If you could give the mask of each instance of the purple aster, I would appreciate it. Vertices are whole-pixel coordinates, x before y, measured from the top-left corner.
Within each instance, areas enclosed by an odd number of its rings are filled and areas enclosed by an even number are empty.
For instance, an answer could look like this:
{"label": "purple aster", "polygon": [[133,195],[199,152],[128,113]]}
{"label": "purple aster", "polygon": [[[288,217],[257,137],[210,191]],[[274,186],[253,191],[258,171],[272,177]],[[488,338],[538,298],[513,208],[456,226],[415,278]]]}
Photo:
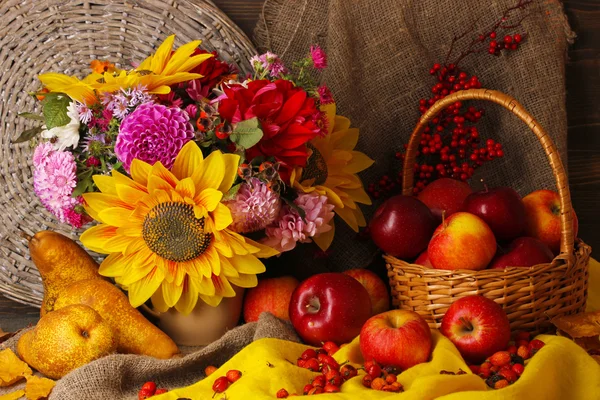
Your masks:
{"label": "purple aster", "polygon": [[115,146],[115,154],[128,172],[132,161],[135,157],[150,164],[160,161],[167,168],[171,168],[175,158],[185,143],[194,138],[194,130],[190,123],[188,114],[183,110],[177,107],[168,107],[163,105],[151,103],[145,103],[140,106],[123,120],[120,126]]}
{"label": "purple aster", "polygon": [[75,106],[77,111],[79,115],[79,119],[83,124],[87,124],[91,121],[93,117],[93,113],[91,109],[86,105],[82,103],[76,102]]}

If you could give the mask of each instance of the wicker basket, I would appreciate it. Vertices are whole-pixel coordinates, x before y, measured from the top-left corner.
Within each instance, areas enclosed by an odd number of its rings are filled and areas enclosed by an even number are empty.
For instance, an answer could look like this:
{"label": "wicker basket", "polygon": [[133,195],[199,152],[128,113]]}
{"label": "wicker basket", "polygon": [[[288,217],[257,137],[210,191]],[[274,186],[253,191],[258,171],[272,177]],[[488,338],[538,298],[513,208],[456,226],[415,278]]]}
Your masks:
{"label": "wicker basket", "polygon": [[555,177],[558,191],[561,199],[561,227],[562,231],[560,253],[551,263],[537,265],[529,268],[511,267],[504,270],[484,270],[480,271],[462,270],[453,271],[432,269],[408,263],[390,256],[385,256],[394,304],[398,308],[412,310],[424,317],[432,328],[439,328],[442,319],[449,306],[458,298],[477,294],[492,299],[503,307],[511,323],[511,328],[539,333],[550,329],[550,318],[584,311],[587,294],[588,266],[591,248],[573,237],[573,214],[567,178],[562,162],[550,137],[516,100],[500,92],[482,89],[473,89],[454,93],[435,103],[422,117],[412,133],[405,158],[403,181],[403,195],[413,195],[413,168],[422,132],[427,125],[441,110],[458,101],[473,100],[486,100],[500,104],[523,120],[538,138],[546,153]]}
{"label": "wicker basket", "polygon": [[26,93],[40,88],[36,76],[42,72],[60,72],[82,76],[88,73],[90,61],[97,58],[106,59],[118,65],[144,59],[170,34],[176,34],[176,46],[198,38],[203,40],[203,49],[218,51],[221,58],[238,66],[243,73],[250,72],[249,58],[256,53],[249,39],[209,0],[174,0],[170,1],[144,0],[108,0],[76,1],[54,0],[35,1],[5,0],[0,3],[0,69],[0,122],[2,129],[0,136],[0,292],[15,301],[40,307],[43,291],[40,276],[30,260],[26,241],[21,237],[22,233],[31,234],[50,227],[76,239],[80,232],[74,232],[70,227],[58,224],[39,202],[32,189],[32,150],[28,144],[15,145],[11,143],[22,131],[32,126],[31,122],[16,115],[20,112],[31,111],[39,105]]}

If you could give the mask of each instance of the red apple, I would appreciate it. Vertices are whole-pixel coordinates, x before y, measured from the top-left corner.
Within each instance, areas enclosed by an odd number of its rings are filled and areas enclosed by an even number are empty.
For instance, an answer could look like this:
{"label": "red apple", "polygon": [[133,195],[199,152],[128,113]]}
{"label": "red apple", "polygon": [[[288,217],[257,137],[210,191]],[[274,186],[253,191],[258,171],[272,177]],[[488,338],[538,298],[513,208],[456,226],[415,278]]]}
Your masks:
{"label": "red apple", "polygon": [[[525,234],[538,239],[545,243],[552,250],[555,255],[559,254],[560,250],[561,226],[560,218],[561,214],[560,199],[558,193],[550,190],[537,190],[524,197],[523,200],[526,212],[526,223]],[[577,237],[578,229],[578,220],[574,210],[572,211],[574,237]]]}
{"label": "red apple", "polygon": [[426,248],[436,224],[435,218],[428,207],[414,197],[400,195],[392,197],[383,203],[376,211],[370,223],[369,228],[372,239],[378,247],[388,254],[403,259],[411,259],[415,257]]}
{"label": "red apple", "polygon": [[530,267],[539,264],[549,263],[553,260],[554,256],[548,246],[539,240],[531,237],[523,237],[513,240],[505,253],[495,257],[489,268],[502,269],[509,267]]}
{"label": "red apple", "polygon": [[434,268],[429,259],[429,256],[427,251],[424,252],[420,254],[414,262],[414,264],[420,265],[427,268]]}
{"label": "red apple", "polygon": [[429,260],[435,269],[455,270],[460,269],[479,270],[486,268],[494,256],[497,248],[496,240],[490,228],[482,219],[472,214],[464,212],[458,212],[448,218],[436,229],[428,247]]}
{"label": "red apple", "polygon": [[341,273],[321,273],[304,280],[295,290],[290,301],[289,315],[292,323],[299,336],[307,343],[319,347],[323,342],[332,341],[339,345],[350,342],[358,335],[363,324],[371,316],[372,308],[368,292],[356,279]]}
{"label": "red apple", "polygon": [[464,182],[449,178],[441,178],[432,182],[424,188],[417,198],[430,208],[435,217],[438,219],[438,223],[441,223],[443,211],[446,217],[461,210],[464,201],[467,196],[473,192],[468,184]]}
{"label": "red apple", "polygon": [[453,342],[465,360],[471,363],[480,363],[496,352],[507,348],[510,338],[510,326],[508,318],[500,305],[491,300],[479,295],[474,295],[461,298],[453,302],[442,319],[440,332]]}
{"label": "red apple", "polygon": [[389,294],[386,285],[383,280],[379,278],[379,276],[370,270],[362,269],[353,269],[342,272],[352,277],[362,284],[367,291],[371,300],[372,310],[372,316],[389,310],[390,304]]}
{"label": "red apple", "polygon": [[257,286],[248,290],[245,296],[243,310],[244,320],[247,322],[257,321],[261,312],[269,312],[279,318],[286,320],[290,320],[289,315],[289,306],[292,293],[299,284],[298,280],[290,276],[272,278],[259,280]]}
{"label": "red apple", "polygon": [[433,345],[430,329],[425,320],[415,312],[406,310],[392,310],[372,317],[365,323],[360,332],[360,348],[365,361],[374,360],[384,366],[391,366],[405,370],[420,363],[427,362],[431,355]]}
{"label": "red apple", "polygon": [[473,193],[466,197],[463,206],[463,210],[478,216],[486,222],[491,229],[498,241],[510,241],[520,236],[523,232],[525,228],[525,208],[520,195],[513,189],[509,187],[501,187],[490,189],[486,187],[484,190]]}

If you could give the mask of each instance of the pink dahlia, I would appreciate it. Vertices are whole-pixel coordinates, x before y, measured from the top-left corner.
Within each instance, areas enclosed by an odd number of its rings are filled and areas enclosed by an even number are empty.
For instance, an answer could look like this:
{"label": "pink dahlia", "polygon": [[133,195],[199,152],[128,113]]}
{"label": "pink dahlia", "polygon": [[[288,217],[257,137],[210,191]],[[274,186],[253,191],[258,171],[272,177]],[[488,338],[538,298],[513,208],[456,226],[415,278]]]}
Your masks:
{"label": "pink dahlia", "polygon": [[225,202],[225,204],[231,211],[233,222],[230,228],[236,232],[241,233],[248,233],[261,230],[275,221],[279,214],[281,207],[281,201],[278,195],[274,192],[264,183],[258,179],[253,178],[247,183],[243,183],[238,191],[234,200]]}
{"label": "pink dahlia", "polygon": [[280,218],[274,225],[267,227],[265,231],[267,238],[263,240],[263,243],[281,252],[289,251],[295,248],[297,242],[303,243],[307,243],[311,242],[311,238],[333,229],[329,223],[334,216],[333,205],[328,204],[326,196],[322,196],[315,193],[308,194],[301,194],[294,202],[297,206],[303,210],[305,214],[304,219],[295,209],[288,207],[283,207],[280,214]]}
{"label": "pink dahlia", "polygon": [[120,127],[115,146],[115,153],[117,157],[123,164],[124,168],[128,171],[133,159],[137,158],[150,164],[160,161],[167,168],[171,168],[176,156],[184,145],[194,137],[194,130],[190,123],[188,114],[183,110],[177,107],[172,107],[151,103],[144,103],[124,119]]}
{"label": "pink dahlia", "polygon": [[80,202],[71,195],[77,183],[76,172],[77,167],[73,154],[65,151],[55,151],[45,152],[45,144],[39,145],[34,154],[34,170],[33,177],[34,191],[39,198],[42,204],[62,222],[69,222],[64,210],[71,210]]}

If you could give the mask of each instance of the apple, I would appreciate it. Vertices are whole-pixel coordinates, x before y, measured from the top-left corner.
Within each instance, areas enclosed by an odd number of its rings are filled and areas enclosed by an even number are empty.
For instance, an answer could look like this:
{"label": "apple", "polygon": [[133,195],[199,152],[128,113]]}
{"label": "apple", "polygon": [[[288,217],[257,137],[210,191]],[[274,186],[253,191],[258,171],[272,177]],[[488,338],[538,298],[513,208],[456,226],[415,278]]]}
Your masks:
{"label": "apple", "polygon": [[414,197],[398,195],[391,198],[384,202],[376,211],[369,225],[369,230],[372,238],[376,245],[386,253],[401,259],[411,259],[415,257],[425,249],[437,224],[435,218],[427,206]]}
{"label": "apple", "polygon": [[467,183],[449,178],[441,178],[432,182],[425,187],[417,197],[421,201],[429,208],[440,224],[442,217],[443,211],[446,217],[461,210],[465,199],[468,195],[472,193],[472,189]]}
{"label": "apple", "polygon": [[352,277],[361,283],[368,293],[371,301],[372,309],[372,316],[389,310],[390,306],[390,299],[387,287],[383,280],[378,275],[371,271],[366,269],[352,269],[343,272],[343,273]]}
{"label": "apple", "polygon": [[553,260],[554,256],[548,246],[539,240],[531,237],[522,237],[514,240],[503,254],[497,255],[491,263],[490,268],[503,269],[507,267],[530,267],[539,264],[549,263]]}
{"label": "apple", "polygon": [[[552,251],[556,256],[560,251],[561,225],[560,217],[561,215],[560,198],[558,193],[550,190],[537,190],[524,197],[523,200],[525,206],[526,214],[525,219],[526,223],[525,234],[538,239],[545,243]],[[573,225],[574,237],[577,237],[578,229],[578,219],[573,209]]]}
{"label": "apple", "polygon": [[440,332],[450,340],[457,348],[465,360],[471,363],[480,363],[496,352],[507,348],[510,338],[510,326],[508,318],[500,305],[491,300],[479,295],[471,295],[459,299],[452,303],[442,319]]}
{"label": "apple", "polygon": [[414,264],[420,265],[427,268],[434,268],[429,259],[429,256],[427,251],[423,251],[425,252],[421,253],[414,262]]}
{"label": "apple", "polygon": [[291,297],[294,290],[299,285],[299,281],[295,278],[290,276],[272,278],[259,280],[257,286],[248,290],[244,300],[243,310],[244,320],[247,322],[257,321],[261,313],[265,312],[269,312],[281,319],[289,321],[289,306]]}
{"label": "apple", "polygon": [[428,361],[431,355],[433,345],[430,328],[425,320],[415,312],[406,310],[393,310],[373,316],[364,324],[360,332],[360,348],[365,361],[374,360],[384,366],[396,367],[405,370],[415,365]]}
{"label": "apple", "polygon": [[486,268],[495,255],[497,247],[496,240],[490,228],[481,218],[466,212],[458,212],[449,217],[436,229],[430,242],[427,250],[430,261],[434,268],[448,270],[466,269],[471,270],[480,270]]}
{"label": "apple", "polygon": [[323,273],[312,276],[301,283],[294,291],[290,302],[289,315],[295,330],[306,343],[316,346],[321,346],[323,342],[331,341],[339,345],[352,341],[360,332],[361,327],[371,315],[372,307],[368,292],[356,279],[342,273]]}
{"label": "apple", "polygon": [[510,241],[520,236],[523,232],[525,228],[525,207],[520,195],[513,189],[509,187],[499,187],[488,190],[487,186],[484,190],[472,193],[466,197],[463,206],[463,211],[476,215],[485,221],[491,229],[498,241]]}

